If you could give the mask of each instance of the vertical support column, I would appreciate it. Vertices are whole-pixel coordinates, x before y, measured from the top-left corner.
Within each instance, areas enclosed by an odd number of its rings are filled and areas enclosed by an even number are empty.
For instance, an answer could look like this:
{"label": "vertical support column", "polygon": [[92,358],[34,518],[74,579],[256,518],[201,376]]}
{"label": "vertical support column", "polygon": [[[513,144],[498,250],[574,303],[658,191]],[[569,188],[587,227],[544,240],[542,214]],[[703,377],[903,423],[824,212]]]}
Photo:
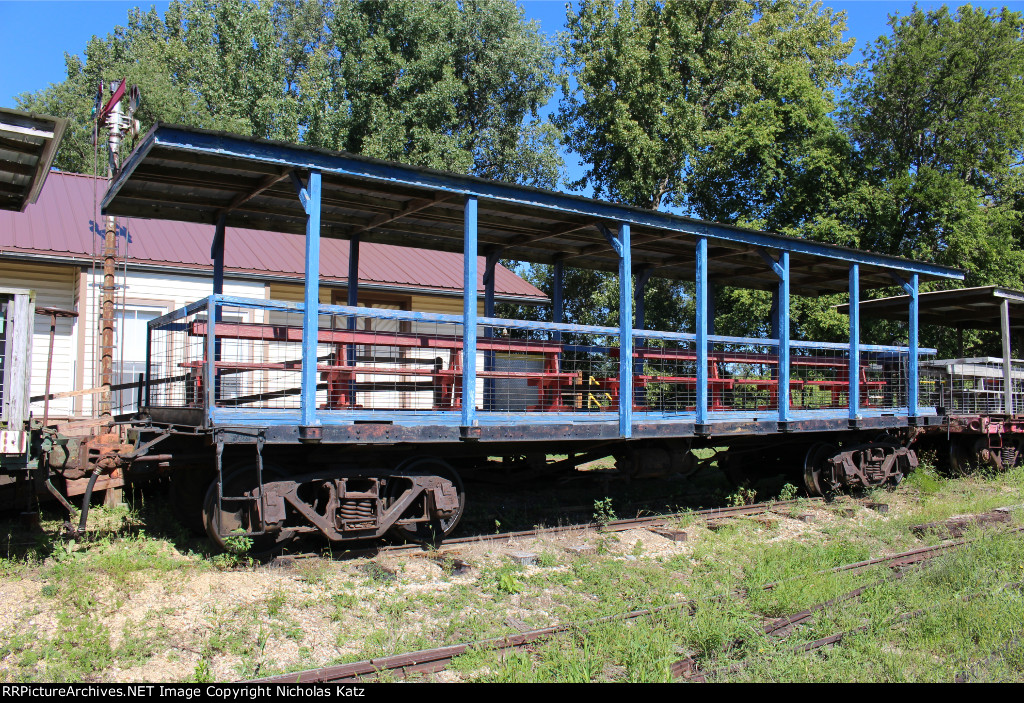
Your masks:
{"label": "vertical support column", "polygon": [[139,407],[139,411],[150,406],[150,387],[151,383],[152,353],[152,327],[147,322],[146,350],[145,355],[146,363],[144,379],[144,394],[143,401]]}
{"label": "vertical support column", "polygon": [[[358,306],[359,274],[360,244],[360,236],[356,234],[351,237],[349,244],[349,257],[347,279],[347,293],[346,302],[348,306],[353,307]],[[355,329],[356,318],[350,317],[348,323],[348,329]]]}
{"label": "vertical support column", "polygon": [[[349,257],[347,279],[346,304],[351,307],[358,307],[359,284],[360,236],[356,234],[350,238],[349,247]],[[354,408],[357,404],[356,394],[357,390],[356,375],[352,374],[352,379],[348,385],[348,404]],[[357,362],[356,354],[357,348],[355,344],[346,344],[346,365],[353,368]],[[349,316],[347,323],[347,330],[357,330],[357,317]]]}
{"label": "vertical support column", "polygon": [[218,295],[214,294],[207,299],[207,337],[205,347],[205,357],[204,402],[207,419],[211,418],[214,411],[216,399],[216,351],[217,347],[216,338],[216,328],[218,301]]}
{"label": "vertical support column", "polygon": [[619,426],[620,436],[626,438],[632,437],[633,385],[633,309],[630,225],[626,223],[620,223],[618,238],[620,247],[619,268],[619,324],[620,328],[619,395]]}
{"label": "vertical support column", "polygon": [[848,371],[848,393],[849,419],[852,427],[860,418],[860,356],[859,344],[860,340],[859,305],[860,300],[859,285],[859,264],[854,263],[850,265],[849,276],[849,348]]}
{"label": "vertical support column", "polygon": [[317,349],[319,320],[318,309],[319,305],[321,186],[321,175],[319,171],[311,171],[306,191],[308,199],[306,203],[307,220],[305,256],[305,271],[302,358],[301,395],[300,401],[302,426],[312,426],[317,424],[316,411],[317,377]]}
{"label": "vertical support column", "polygon": [[[485,262],[485,270],[483,278],[485,292],[484,297],[484,317],[494,318],[495,308],[495,270],[501,250],[493,250],[488,253]],[[496,410],[495,398],[496,394],[496,379],[488,376],[484,380],[484,409],[490,411]],[[484,352],[485,371],[494,371],[495,363],[495,352],[489,349]],[[484,337],[488,339],[493,338],[493,327],[487,326],[484,331]]]}
{"label": "vertical support column", "polygon": [[[555,260],[553,267],[552,296],[552,322],[560,324],[564,322],[564,260],[560,257]],[[556,331],[552,333],[552,340],[560,345],[562,339],[562,335],[561,331]],[[558,352],[557,359],[557,371],[562,372],[562,354]]]}
{"label": "vertical support column", "polygon": [[476,388],[477,326],[477,260],[478,254],[477,231],[477,219],[478,201],[476,196],[466,196],[464,211],[464,266],[463,357],[462,402],[461,425],[466,428],[477,425],[475,402]]}
{"label": "vertical support column", "polygon": [[[216,225],[214,238],[211,250],[214,266],[213,292],[215,296],[223,294],[225,261],[226,213],[222,213],[219,217]],[[212,380],[213,398],[220,397],[220,374],[214,365]],[[214,363],[222,361],[222,342],[214,337],[213,342]],[[212,309],[209,317],[216,322],[222,321],[222,307],[211,300]],[[149,353],[147,348],[147,360],[149,357]],[[211,402],[210,407],[214,407]]]}
{"label": "vertical support column", "polygon": [[696,349],[697,370],[696,395],[696,433],[706,434],[708,418],[708,289],[708,256],[707,237],[698,235],[696,243]]}
{"label": "vertical support column", "polygon": [[214,269],[213,288],[213,294],[222,294],[223,292],[225,259],[224,261],[226,228],[225,229],[226,218],[226,214],[221,214],[216,225],[214,238],[211,250],[211,257],[213,260]]}
{"label": "vertical support column", "polygon": [[772,299],[770,311],[770,337],[774,339],[779,339],[779,319],[778,315],[779,307],[779,291],[777,287],[776,289],[772,291]]}
{"label": "vertical support column", "polygon": [[635,302],[635,319],[634,324],[636,329],[645,330],[645,292],[646,286],[653,272],[652,267],[646,266],[637,273],[636,279],[634,296]]}
{"label": "vertical support column", "polygon": [[779,423],[789,422],[790,418],[790,324],[789,320],[790,302],[790,253],[784,250],[780,254],[779,264],[781,268],[781,279],[779,285],[778,322],[778,335],[779,346],[778,361],[779,365],[778,384]]}
{"label": "vertical support column", "polygon": [[1011,333],[1009,314],[1009,299],[1003,298],[1001,302],[1000,316],[1003,360],[1004,394],[1004,414],[1008,416],[1014,415],[1013,379],[1012,370]]}
{"label": "vertical support column", "polygon": [[[564,286],[564,262],[560,257],[554,261],[553,270],[552,295],[552,322],[561,324],[564,320],[564,300],[563,296]],[[557,342],[561,342],[562,334],[560,331],[556,331],[553,336],[553,340]]]}
{"label": "vertical support column", "polygon": [[910,298],[909,313],[909,355],[908,402],[908,417],[917,418],[919,411],[918,405],[919,387],[918,373],[919,356],[919,276],[915,272],[910,278],[908,294]]}

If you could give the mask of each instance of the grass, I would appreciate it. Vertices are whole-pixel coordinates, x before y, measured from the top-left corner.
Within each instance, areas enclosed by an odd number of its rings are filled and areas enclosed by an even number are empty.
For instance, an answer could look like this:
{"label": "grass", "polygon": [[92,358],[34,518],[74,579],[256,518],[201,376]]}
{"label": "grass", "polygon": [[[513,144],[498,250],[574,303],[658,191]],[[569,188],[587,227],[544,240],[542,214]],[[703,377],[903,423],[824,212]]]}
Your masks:
{"label": "grass", "polygon": [[[266,570],[241,562],[231,567],[183,535],[172,520],[142,521],[158,502],[133,510],[98,510],[100,530],[84,543],[69,544],[9,530],[7,554],[0,562],[5,585],[19,584],[25,597],[8,596],[10,623],[0,641],[0,681],[118,681],[162,662],[172,680],[232,680],[484,639],[559,623],[575,624],[570,632],[515,651],[472,650],[452,663],[452,676],[465,681],[667,682],[672,664],[690,654],[722,681],[947,681],[964,674],[976,681],[1024,681],[1024,648],[1021,644],[1024,595],[1002,585],[1024,579],[1024,538],[979,531],[972,547],[949,553],[897,581],[887,580],[888,569],[878,566],[865,573],[829,573],[832,567],[921,545],[910,526],[1024,502],[1024,470],[952,479],[926,469],[913,475],[896,491],[873,490],[863,497],[891,505],[888,515],[858,508],[852,518],[803,503],[789,513],[814,511],[819,519],[809,524],[787,519],[785,508],[773,530],[746,519],[713,533],[692,513],[676,521],[691,537],[667,551],[662,543],[620,533],[599,533],[589,537],[598,554],[575,556],[553,537],[530,546],[538,565],[525,567],[508,560],[501,546],[458,555],[471,563],[471,572],[457,575],[443,554],[344,562],[321,558],[300,559],[293,570]],[[790,614],[877,580],[861,597],[819,614],[781,640],[763,635],[764,620]],[[601,492],[596,500],[610,512],[642,496],[675,491],[679,483]],[[794,646],[868,625],[832,648],[794,655]],[[648,617],[594,623],[594,619],[657,606],[675,606]],[[580,498],[586,519],[599,507]],[[196,581],[212,584],[208,593],[189,589]],[[895,616],[920,610],[922,614],[902,622]],[[144,594],[158,603],[139,607]]]}

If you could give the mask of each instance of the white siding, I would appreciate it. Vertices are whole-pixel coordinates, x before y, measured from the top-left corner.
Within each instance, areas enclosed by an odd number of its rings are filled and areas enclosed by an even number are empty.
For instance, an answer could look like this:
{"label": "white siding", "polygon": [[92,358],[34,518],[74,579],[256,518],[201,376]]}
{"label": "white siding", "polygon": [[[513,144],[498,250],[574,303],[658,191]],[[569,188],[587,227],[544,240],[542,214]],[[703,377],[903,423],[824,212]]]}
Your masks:
{"label": "white siding", "polygon": [[[118,286],[125,285],[124,290],[118,289],[114,310],[120,310],[123,298],[126,307],[134,307],[166,313],[208,296],[212,293],[212,276],[168,272],[143,272],[129,270],[124,277],[119,269],[116,281]],[[99,385],[99,365],[100,351],[98,347],[102,270],[97,270],[94,275],[90,268],[87,277],[89,285],[88,294],[93,300],[79,322],[85,335],[84,354],[84,384],[88,389]],[[240,281],[228,278],[224,284],[224,295],[262,299],[266,296],[263,282]],[[91,415],[93,397],[86,397],[82,405],[84,415]],[[115,367],[121,356],[120,350],[115,349],[114,355]]]}
{"label": "white siding", "polygon": [[[53,351],[50,393],[62,393],[99,386],[99,350],[98,345],[102,271],[68,264],[0,261],[0,279],[6,287],[31,289],[35,292],[37,306],[76,310],[79,318],[58,318]],[[118,287],[115,309],[119,311],[123,300],[127,307],[163,314],[209,295],[212,291],[212,277],[205,273],[198,275],[175,271],[155,272],[128,271],[126,275],[119,268],[116,280]],[[302,302],[303,285],[229,279],[225,280],[224,293],[232,296]],[[49,317],[38,315],[34,321],[31,396],[44,395],[49,341]],[[411,307],[413,311],[462,314],[462,301],[460,297],[411,295]],[[61,399],[50,402],[50,418],[55,419],[91,416],[95,395],[77,399]],[[299,345],[264,345],[263,349],[254,347],[246,356],[254,361],[277,361],[301,357]],[[268,372],[250,380],[259,388],[270,390],[296,385],[298,374],[289,372]],[[434,401],[430,392],[402,392],[401,404],[406,407],[428,409]],[[437,353],[426,350],[406,350],[406,354],[423,358],[426,366]],[[298,397],[286,397],[274,403],[286,407],[297,406]],[[85,275],[85,301],[78,301],[80,275]],[[320,301],[330,303],[332,288],[321,287]],[[37,418],[42,416],[43,402],[32,404],[32,412]],[[414,324],[411,331],[427,332],[435,326]],[[246,314],[245,321],[263,322],[262,315]],[[417,381],[429,379],[412,374],[402,380]],[[324,357],[333,350],[325,345],[317,352]],[[436,333],[453,334],[456,328],[446,327]],[[248,384],[248,374],[239,374],[238,382]],[[360,404],[375,405],[371,399],[359,397]],[[321,391],[318,406],[326,402],[326,393]],[[482,395],[482,382],[478,382],[478,405]],[[381,383],[399,378],[376,377]],[[115,365],[123,354],[115,349]],[[477,367],[482,370],[483,358],[479,355]],[[79,334],[85,337],[80,345]]]}
{"label": "white siding", "polygon": [[[77,280],[77,268],[73,266],[7,261],[0,261],[0,279],[5,287],[30,289],[36,293],[35,303],[37,307],[54,307],[66,310],[75,310],[75,288]],[[57,318],[55,333],[50,389],[50,393],[60,393],[74,390],[75,354],[76,339],[75,332],[76,326],[74,318]],[[32,343],[32,361],[31,396],[44,396],[49,345],[50,316],[36,315]],[[50,417],[66,417],[71,411],[72,400],[62,399],[50,402]],[[41,418],[43,413],[43,402],[31,404],[32,415]]]}

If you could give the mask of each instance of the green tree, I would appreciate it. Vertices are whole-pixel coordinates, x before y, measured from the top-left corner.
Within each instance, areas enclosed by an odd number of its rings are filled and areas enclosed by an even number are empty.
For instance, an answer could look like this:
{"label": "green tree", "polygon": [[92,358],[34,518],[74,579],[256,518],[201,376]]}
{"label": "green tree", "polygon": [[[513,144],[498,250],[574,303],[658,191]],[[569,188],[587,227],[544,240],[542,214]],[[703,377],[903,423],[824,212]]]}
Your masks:
{"label": "green tree", "polygon": [[91,113],[97,83],[126,77],[142,90],[142,125],[163,121],[344,150],[371,156],[505,180],[555,187],[562,164],[557,152],[558,131],[538,116],[538,110],[555,90],[554,49],[511,0],[429,2],[330,0],[270,2],[194,0],[172,3],[166,14],[132,10],[126,27],[118,27],[104,39],[93,37],[82,58],[67,54],[67,79],[61,84],[18,98],[20,107],[70,117],[74,125],[57,158],[58,167],[80,171],[92,170]]}
{"label": "green tree", "polygon": [[522,11],[511,1],[426,2],[413,0],[340,0],[329,5],[320,31],[285,32],[300,37],[307,65],[296,91],[299,98],[307,143],[415,164],[548,187],[557,185],[561,161],[557,154],[558,131],[538,117],[538,110],[554,94],[554,48],[546,41],[535,22],[526,22]]}
{"label": "green tree", "polygon": [[[850,72],[844,61],[853,45],[841,39],[845,16],[808,2],[695,0],[592,0],[569,10],[562,43],[565,65],[576,85],[567,84],[556,121],[565,134],[565,143],[589,165],[575,187],[592,187],[597,196],[652,209],[667,208],[708,219],[800,234],[815,227],[817,214],[848,187],[848,142],[829,114],[834,110],[833,92]],[[762,292],[719,290],[720,332],[764,333],[770,301]],[[650,327],[677,329],[680,320],[692,320],[693,312],[684,286],[652,280],[645,298]],[[608,303],[610,312],[617,311],[617,298],[608,291],[574,290],[572,294]],[[614,277],[598,277],[598,286],[615,287]]]}
{"label": "green tree", "polygon": [[845,18],[806,2],[724,2],[720,0],[677,1],[597,0],[581,3],[578,12],[569,11],[563,44],[566,66],[576,80],[577,90],[567,89],[557,117],[568,145],[591,165],[577,186],[593,186],[596,195],[652,209],[668,206],[718,221],[751,223],[775,229],[798,224],[814,213],[843,166],[843,138],[828,114],[833,110],[832,93],[846,75],[844,60],[853,44],[840,40]]}
{"label": "green tree", "polygon": [[[197,0],[189,3],[173,2],[162,19],[156,11],[130,10],[127,24],[102,38],[94,36],[87,44],[83,57],[66,53],[67,77],[63,83],[17,98],[19,107],[70,118],[71,128],[59,150],[55,165],[68,171],[91,172],[93,167],[92,112],[98,84],[124,78],[139,86],[143,97],[137,117],[145,128],[158,121],[222,130],[265,138],[296,139],[298,131],[294,100],[283,91],[285,65],[269,5],[235,0],[220,2]],[[100,157],[99,171],[105,173],[105,157]]]}
{"label": "green tree", "polygon": [[[852,83],[840,119],[855,147],[856,183],[847,194],[835,202],[836,231],[849,244],[874,251],[916,258],[966,269],[968,285],[998,284],[1018,288],[1024,285],[1024,257],[1021,250],[1021,171],[1024,135],[1024,17],[1007,9],[987,11],[964,5],[953,14],[946,7],[926,12],[916,7],[907,17],[890,17],[891,35],[879,38],[866,52],[865,60]],[[940,345],[940,354],[956,354],[950,335],[929,329],[925,342]],[[879,325],[876,334],[893,337],[900,333],[890,325]]]}
{"label": "green tree", "polygon": [[905,18],[891,17],[892,36],[882,37],[869,49],[844,106],[843,122],[857,148],[859,184],[843,202],[845,217],[858,234],[856,244],[864,248],[964,267],[975,284],[1000,282],[1020,286],[1021,278],[1013,240],[1017,219],[1016,196],[1020,188],[1020,169],[1024,139],[1024,20],[1018,12],[981,10],[963,6],[953,16],[946,7],[926,13],[917,8]]}

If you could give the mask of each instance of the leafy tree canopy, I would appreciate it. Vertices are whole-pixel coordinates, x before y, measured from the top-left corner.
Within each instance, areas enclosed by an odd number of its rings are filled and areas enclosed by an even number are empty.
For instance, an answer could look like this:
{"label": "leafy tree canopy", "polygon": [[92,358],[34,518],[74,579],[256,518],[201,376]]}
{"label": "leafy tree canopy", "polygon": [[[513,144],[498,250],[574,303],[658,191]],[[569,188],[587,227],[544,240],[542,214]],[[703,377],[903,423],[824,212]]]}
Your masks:
{"label": "leafy tree canopy", "polygon": [[145,126],[163,121],[345,150],[387,159],[554,188],[560,172],[556,130],[538,117],[538,109],[555,91],[554,50],[511,0],[366,1],[340,0],[269,2],[192,0],[173,2],[166,13],[131,11],[126,27],[119,27],[105,38],[92,37],[83,58],[66,54],[67,78],[63,83],[18,98],[19,107],[71,118],[73,125],[57,158],[57,167],[84,172],[93,170],[91,111],[97,83],[126,77],[141,88],[143,99],[139,117]]}
{"label": "leafy tree canopy", "polygon": [[840,120],[856,147],[857,184],[839,204],[841,221],[851,230],[852,243],[863,248],[963,267],[969,271],[969,285],[996,283],[1018,287],[1022,285],[1017,198],[1021,190],[1021,167],[1024,143],[1024,20],[1018,12],[981,10],[963,6],[954,15],[945,7],[927,13],[917,8],[905,18],[891,18],[892,36],[882,36],[868,51],[844,104]]}
{"label": "leafy tree canopy", "polygon": [[570,11],[562,42],[566,65],[576,82],[576,89],[566,88],[558,116],[568,146],[591,164],[578,186],[592,186],[598,196],[653,209],[669,206],[712,220],[753,224],[776,229],[804,221],[843,166],[843,139],[831,118],[832,92],[848,73],[844,61],[853,44],[840,40],[845,18],[817,4],[784,1],[646,0],[595,0],[582,2],[577,12]]}

